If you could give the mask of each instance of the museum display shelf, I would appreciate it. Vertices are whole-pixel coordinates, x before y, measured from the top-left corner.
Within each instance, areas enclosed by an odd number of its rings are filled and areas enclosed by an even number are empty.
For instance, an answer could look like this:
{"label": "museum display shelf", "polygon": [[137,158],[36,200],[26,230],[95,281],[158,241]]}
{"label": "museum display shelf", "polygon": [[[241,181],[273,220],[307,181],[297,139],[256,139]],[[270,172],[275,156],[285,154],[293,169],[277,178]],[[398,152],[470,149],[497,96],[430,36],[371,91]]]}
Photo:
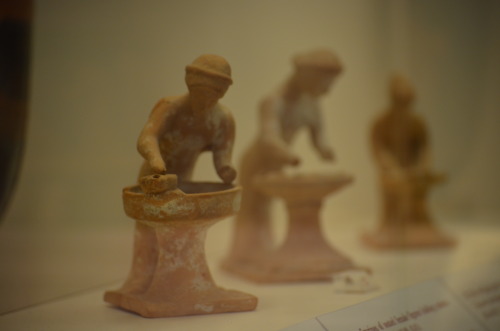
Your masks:
{"label": "museum display shelf", "polygon": [[[1,274],[3,300],[0,321],[0,329],[13,329],[88,330],[92,329],[149,330],[165,329],[248,330],[279,330],[312,318],[366,301],[418,283],[492,262],[500,258],[500,227],[495,223],[496,215],[464,219],[443,219],[440,224],[456,237],[458,244],[455,248],[374,252],[363,245],[359,238],[364,224],[369,224],[367,219],[360,222],[344,222],[335,214],[337,221],[325,227],[326,234],[347,251],[356,256],[358,262],[373,267],[373,279],[379,289],[361,294],[339,293],[332,282],[317,282],[271,285],[260,285],[245,281],[224,272],[218,267],[228,247],[232,218],[216,224],[208,235],[206,245],[207,261],[214,279],[228,288],[235,288],[256,295],[260,303],[256,311],[199,316],[147,319],[132,313],[126,313],[102,301],[103,291],[120,285],[129,265],[132,227],[73,230],[34,232],[26,228],[11,226],[0,228],[0,261],[3,267]],[[326,218],[333,216],[327,208]]]}

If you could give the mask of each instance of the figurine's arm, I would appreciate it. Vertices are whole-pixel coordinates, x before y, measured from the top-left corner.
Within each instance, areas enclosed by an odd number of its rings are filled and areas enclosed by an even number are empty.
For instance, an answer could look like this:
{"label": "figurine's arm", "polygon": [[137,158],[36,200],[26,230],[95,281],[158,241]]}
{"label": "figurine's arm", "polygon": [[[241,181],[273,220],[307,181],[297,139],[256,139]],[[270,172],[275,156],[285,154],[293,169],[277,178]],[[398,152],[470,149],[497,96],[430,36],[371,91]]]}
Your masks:
{"label": "figurine's arm", "polygon": [[431,162],[431,157],[430,148],[428,140],[428,133],[424,121],[419,117],[415,116],[415,131],[414,136],[416,149],[415,153],[417,153],[415,163],[413,170],[418,173],[422,174],[430,172]]}
{"label": "figurine's arm", "polygon": [[373,152],[379,172],[381,176],[381,180],[387,185],[387,184],[394,188],[406,188],[410,174],[407,169],[404,169],[399,163],[395,156],[379,141],[372,141],[373,148]]}
{"label": "figurine's arm", "polygon": [[394,156],[388,150],[381,146],[377,147],[375,147],[375,149],[374,154],[380,169],[384,172],[389,173],[397,172],[401,172],[402,168]]}
{"label": "figurine's arm", "polygon": [[371,134],[371,143],[373,154],[379,169],[382,173],[387,174],[394,176],[402,176],[403,170],[397,159],[385,145],[383,142],[383,136],[388,128],[378,120],[374,125]]}
{"label": "figurine's arm", "polygon": [[333,161],[335,157],[333,151],[326,142],[321,116],[319,109],[316,106],[313,110],[314,114],[312,121],[309,126],[312,144],[319,153],[322,158],[327,161]]}
{"label": "figurine's arm", "polygon": [[236,177],[236,171],[231,162],[231,158],[235,135],[235,125],[234,120],[230,112],[221,106],[221,112],[223,116],[218,132],[217,132],[213,146],[213,162],[218,175],[226,183],[232,183]]}
{"label": "figurine's arm", "polygon": [[137,150],[149,164],[152,169],[155,173],[166,173],[166,166],[161,154],[159,144],[159,140],[168,117],[169,103],[167,100],[162,99],[156,104],[151,113],[148,120],[139,137],[137,143]]}
{"label": "figurine's arm", "polygon": [[274,97],[273,97],[262,100],[260,107],[260,115],[259,119],[260,135],[258,138],[263,145],[272,150],[272,155],[269,156],[281,160],[282,162],[294,165],[298,165],[300,161],[299,157],[292,153],[283,138],[280,122],[279,107],[280,109],[279,101]]}

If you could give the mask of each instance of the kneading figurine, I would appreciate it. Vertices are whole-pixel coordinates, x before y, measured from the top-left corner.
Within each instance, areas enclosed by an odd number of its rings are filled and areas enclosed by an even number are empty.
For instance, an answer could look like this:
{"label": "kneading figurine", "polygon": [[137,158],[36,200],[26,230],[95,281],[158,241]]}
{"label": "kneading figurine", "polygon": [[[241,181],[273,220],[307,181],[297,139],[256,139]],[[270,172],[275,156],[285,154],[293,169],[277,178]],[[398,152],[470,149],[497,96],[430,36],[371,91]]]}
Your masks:
{"label": "kneading figurine", "polygon": [[[323,121],[318,103],[320,98],[326,94],[342,70],[342,65],[334,53],[326,49],[317,49],[293,56],[294,71],[281,87],[263,99],[259,108],[259,132],[256,139],[246,151],[242,159],[239,174],[240,183],[243,187],[243,191],[240,211],[236,218],[233,242],[229,255],[222,266],[227,270],[238,273],[245,272],[252,273],[251,269],[261,269],[262,260],[275,248],[271,232],[270,207],[273,194],[265,193],[261,186],[271,183],[257,183],[256,179],[262,179],[271,174],[279,172],[286,166],[297,166],[301,160],[291,149],[290,144],[300,130],[305,129],[309,131],[312,145],[324,161],[334,161],[334,154],[324,137]],[[345,177],[340,178],[334,177],[335,187],[351,183],[352,177]],[[265,282],[273,276],[270,275],[250,277]],[[302,196],[312,186],[320,186],[316,183],[305,184]],[[307,177],[306,181],[318,181],[321,177]],[[286,178],[286,182],[295,187],[293,178]],[[313,210],[310,219],[315,219]],[[295,184],[303,182],[301,178]],[[320,206],[319,200],[314,205]],[[306,200],[310,197],[302,197]]]}
{"label": "kneading figurine", "polygon": [[271,224],[269,218],[271,198],[255,188],[252,182],[256,176],[278,171],[287,165],[297,166],[300,162],[300,158],[291,149],[290,145],[293,139],[300,129],[308,129],[313,145],[323,159],[331,162],[334,158],[334,153],[325,141],[318,99],[328,92],[335,79],[341,71],[342,67],[336,55],[330,51],[321,49],[298,55],[293,58],[294,72],[279,89],[270,94],[261,101],[259,109],[259,132],[256,139],[243,156],[239,173],[239,182],[244,188],[240,210],[236,220],[234,243],[231,253],[235,258],[243,260],[264,254],[272,247]]}
{"label": "kneading figurine", "polygon": [[[186,81],[189,91],[186,95],[164,98],[156,104],[138,140],[138,150],[145,160],[140,172],[139,184],[122,189],[125,213],[136,221],[132,267],[127,279],[120,289],[106,292],[103,300],[124,309],[148,317],[161,317],[243,311],[254,310],[257,304],[257,297],[242,292],[220,288],[213,281],[205,258],[204,243],[208,228],[220,220],[236,213],[239,207],[241,187],[232,185],[237,173],[231,164],[231,156],[235,133],[234,121],[229,111],[218,103],[232,82],[230,66],[224,58],[214,55],[202,55],[186,68]],[[212,151],[215,168],[223,183],[191,182],[190,178],[198,156],[205,151]]]}
{"label": "kneading figurine", "polygon": [[234,120],[230,112],[217,101],[225,95],[228,88],[232,83],[230,66],[222,57],[211,55],[204,55],[196,59],[192,64],[187,66],[185,79],[189,92],[185,95],[163,98],[155,106],[138,140],[138,150],[145,160],[140,172],[140,177],[155,173],[162,173],[176,174],[180,181],[190,179],[196,161],[200,153],[206,151],[212,151],[215,168],[221,179],[226,183],[230,183],[236,178],[236,172],[231,163],[231,155],[235,132]]}
{"label": "kneading figurine", "polygon": [[412,106],[414,99],[414,89],[403,76],[395,75],[390,82],[390,91],[391,103],[387,110],[377,118],[373,125],[371,133],[371,143],[374,159],[378,170],[382,204],[381,220],[377,231],[363,236],[367,243],[380,248],[426,246],[448,246],[454,241],[443,235],[433,226],[427,205],[427,196],[431,186],[444,180],[444,175],[435,172],[431,169],[430,158],[430,146],[426,124],[423,119],[412,111]]}

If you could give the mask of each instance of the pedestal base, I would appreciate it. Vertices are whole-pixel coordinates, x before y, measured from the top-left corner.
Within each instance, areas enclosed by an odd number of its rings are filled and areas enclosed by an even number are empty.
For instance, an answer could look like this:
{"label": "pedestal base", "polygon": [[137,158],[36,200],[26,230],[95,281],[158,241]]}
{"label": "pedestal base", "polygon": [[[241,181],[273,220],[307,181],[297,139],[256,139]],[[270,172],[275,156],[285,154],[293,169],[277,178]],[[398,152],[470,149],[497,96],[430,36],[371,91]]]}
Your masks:
{"label": "pedestal base", "polygon": [[276,252],[271,258],[270,266],[267,277],[269,282],[319,281],[324,280],[331,280],[332,274],[343,271],[357,268],[351,260],[330,246],[325,242],[318,242],[317,247],[292,247],[283,247]]}
{"label": "pedestal base", "polygon": [[444,234],[434,227],[430,226],[417,226],[413,225],[403,227],[391,228],[385,227],[372,232],[365,233],[362,237],[363,242],[369,246],[378,249],[399,249],[422,248],[451,247],[455,245],[456,241],[452,238]]}
{"label": "pedestal base", "polygon": [[212,278],[205,257],[205,242],[207,230],[215,223],[237,211],[241,188],[223,184],[209,183],[193,183],[185,182],[179,187],[184,190],[174,189],[156,193],[157,188],[163,188],[176,181],[167,176],[155,175],[142,178],[141,183],[150,184],[144,188],[136,186],[125,188],[123,192],[124,207],[127,215],[136,220],[134,239],[134,253],[131,270],[127,279],[120,289],[106,292],[104,296],[105,301],[121,308],[138,314],[144,317],[165,317],[255,310],[258,301],[256,297],[242,292],[224,289],[217,286]]}
{"label": "pedestal base", "polygon": [[256,297],[246,293],[233,290],[228,290],[218,287],[202,292],[197,292],[195,296],[191,291],[187,298],[179,297],[167,298],[169,297],[153,298],[139,294],[137,295],[125,293],[119,291],[109,291],[105,293],[104,300],[125,310],[134,312],[144,317],[152,318],[161,317],[169,317],[191,315],[209,314],[231,312],[250,311],[255,310],[257,303]]}
{"label": "pedestal base", "polygon": [[274,283],[295,282],[318,281],[331,281],[332,274],[348,270],[363,269],[358,267],[349,259],[327,245],[320,250],[310,249],[304,249],[301,253],[287,247],[283,247],[274,252],[270,252],[267,256],[256,259],[237,260],[231,259],[225,260],[222,265],[223,269],[231,273],[251,281],[259,283]]}
{"label": "pedestal base", "polygon": [[[254,182],[257,188],[269,195],[283,198],[287,207],[289,222],[288,230],[283,244],[276,250],[249,252],[246,256],[242,254],[230,256],[223,264],[223,268],[232,273],[255,282],[268,283],[310,281],[330,281],[333,273],[356,269],[364,269],[355,266],[353,262],[330,245],[323,235],[320,223],[320,212],[322,201],[326,196],[339,190],[352,182],[353,178],[345,174],[323,175],[316,174],[310,175],[289,176],[279,173],[256,178]],[[246,222],[252,222],[248,218]]]}

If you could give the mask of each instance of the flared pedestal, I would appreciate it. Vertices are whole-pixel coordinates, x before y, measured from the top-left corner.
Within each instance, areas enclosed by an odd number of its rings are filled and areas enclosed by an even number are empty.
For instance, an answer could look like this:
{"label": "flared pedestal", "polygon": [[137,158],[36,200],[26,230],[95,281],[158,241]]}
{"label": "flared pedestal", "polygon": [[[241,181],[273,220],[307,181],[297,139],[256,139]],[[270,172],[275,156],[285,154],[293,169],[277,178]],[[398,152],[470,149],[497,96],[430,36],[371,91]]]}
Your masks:
{"label": "flared pedestal", "polygon": [[123,196],[126,213],[136,220],[134,256],[129,277],[120,289],[106,292],[104,296],[104,300],[123,309],[134,312],[145,317],[161,317],[255,310],[258,299],[252,295],[237,291],[224,289],[217,286],[212,278],[206,262],[204,247],[207,230],[213,224],[238,210],[240,188],[222,184],[200,183],[185,183],[178,189],[170,190],[160,194],[146,194],[137,186],[124,189]]}
{"label": "flared pedestal", "polygon": [[374,230],[363,234],[362,239],[365,244],[376,249],[432,248],[454,246],[456,242],[453,238],[443,233],[433,221],[427,203],[429,193],[432,186],[445,180],[445,175],[433,173],[425,173],[418,176],[395,180],[385,175],[381,176],[381,213],[378,227]]}
{"label": "flared pedestal", "polygon": [[351,260],[328,243],[322,234],[319,214],[323,198],[339,190],[352,182],[352,177],[347,175],[310,175],[288,176],[281,174],[274,174],[257,178],[254,185],[266,194],[282,198],[285,200],[289,217],[289,226],[284,243],[277,249],[265,255],[261,254],[252,259],[244,260],[226,260],[223,265],[226,270],[250,280],[258,282],[284,282],[330,280],[332,273],[352,269],[358,269]]}

